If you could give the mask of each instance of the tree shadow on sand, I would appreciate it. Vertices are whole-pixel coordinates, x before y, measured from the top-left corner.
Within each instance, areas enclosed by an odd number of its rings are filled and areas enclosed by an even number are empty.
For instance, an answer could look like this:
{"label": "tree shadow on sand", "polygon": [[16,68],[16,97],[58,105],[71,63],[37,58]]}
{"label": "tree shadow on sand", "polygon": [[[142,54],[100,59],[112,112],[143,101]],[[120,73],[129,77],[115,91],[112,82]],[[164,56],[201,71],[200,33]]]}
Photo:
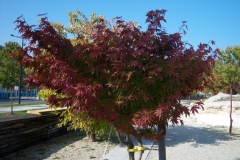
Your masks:
{"label": "tree shadow on sand", "polygon": [[170,147],[183,143],[192,142],[192,147],[196,147],[200,146],[204,144],[215,145],[220,145],[223,141],[240,140],[240,134],[239,130],[236,130],[234,134],[230,135],[229,133],[228,135],[228,128],[224,127],[210,127],[212,126],[204,127],[197,127],[185,125],[186,126],[179,126],[171,127],[170,125],[167,131],[166,142],[166,146]]}
{"label": "tree shadow on sand", "polygon": [[[66,134],[50,139],[29,147],[25,149],[21,150],[11,154],[4,157],[0,158],[0,160],[16,160],[17,157],[17,160],[40,160],[45,159],[49,157],[53,154],[66,147],[70,147],[74,149],[75,147],[73,144],[74,142],[79,141],[89,141],[87,137],[85,132],[77,130],[78,131],[72,131]],[[114,139],[111,139],[111,143],[113,143],[114,144],[119,142]],[[102,139],[95,143],[104,143]],[[30,153],[28,152],[32,152],[31,155],[29,155]],[[56,159],[58,159],[57,156]]]}

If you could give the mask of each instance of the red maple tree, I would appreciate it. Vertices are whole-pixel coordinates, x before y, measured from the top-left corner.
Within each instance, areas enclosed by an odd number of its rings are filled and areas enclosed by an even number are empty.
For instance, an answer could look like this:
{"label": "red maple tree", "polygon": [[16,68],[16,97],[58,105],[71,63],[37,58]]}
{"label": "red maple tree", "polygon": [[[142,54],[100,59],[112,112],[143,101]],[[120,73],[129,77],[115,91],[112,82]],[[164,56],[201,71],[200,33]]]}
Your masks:
{"label": "red maple tree", "polygon": [[[31,73],[25,80],[29,85],[53,90],[66,96],[63,97],[51,96],[47,99],[48,105],[73,107],[75,113],[83,111],[87,111],[89,118],[106,122],[113,125],[118,132],[126,134],[127,141],[122,141],[130,149],[134,148],[129,135],[132,135],[138,139],[140,147],[142,138],[154,140],[159,140],[160,144],[164,144],[165,131],[169,121],[174,125],[182,123],[181,116],[196,112],[203,105],[199,103],[190,108],[180,103],[180,98],[187,97],[193,90],[201,90],[208,85],[207,77],[211,75],[211,68],[214,63],[214,58],[217,53],[207,44],[200,44],[196,50],[193,46],[181,40],[183,34],[185,34],[186,23],[184,21],[180,31],[172,34],[167,34],[161,24],[162,21],[167,21],[163,18],[167,10],[156,10],[148,12],[146,21],[148,25],[147,31],[142,31],[141,27],[132,22],[125,22],[119,16],[110,21],[102,18],[96,20],[91,28],[84,31],[85,35],[80,34],[75,38],[79,40],[83,39],[87,36],[89,40],[79,44],[73,45],[69,39],[59,34],[49,22],[46,17],[41,18],[39,25],[29,26],[21,16],[16,20],[17,28],[22,36],[28,43],[24,48],[17,56],[20,63],[31,70]],[[129,152],[129,159],[134,160],[134,152]],[[159,156],[164,159],[165,155],[164,150]]]}

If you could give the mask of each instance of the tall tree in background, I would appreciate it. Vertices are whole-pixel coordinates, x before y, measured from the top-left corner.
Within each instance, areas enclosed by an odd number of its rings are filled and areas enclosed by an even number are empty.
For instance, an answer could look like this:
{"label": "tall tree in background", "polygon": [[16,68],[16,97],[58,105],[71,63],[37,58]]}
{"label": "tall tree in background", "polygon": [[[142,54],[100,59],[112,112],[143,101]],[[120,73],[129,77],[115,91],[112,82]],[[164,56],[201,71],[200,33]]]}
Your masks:
{"label": "tall tree in background", "polygon": [[3,47],[3,48],[1,51],[2,55],[1,64],[2,65],[1,69],[2,71],[1,80],[0,84],[2,84],[2,87],[10,90],[11,104],[11,114],[13,114],[13,108],[12,95],[14,87],[15,86],[17,86],[19,81],[19,71],[20,69],[18,63],[15,59],[15,57],[13,53],[17,53],[20,49],[20,45],[16,42],[7,42]]}
{"label": "tall tree in background", "polygon": [[[62,97],[51,95],[47,100],[50,106],[66,106],[72,109],[75,114],[79,114],[85,111],[87,112],[87,118],[91,118],[97,121],[103,121],[114,126],[117,132],[126,134],[127,140],[121,142],[127,145],[130,160],[134,160],[134,147],[130,135],[133,135],[139,142],[139,151],[143,148],[141,142],[142,138],[150,139],[159,141],[159,159],[166,159],[165,142],[166,127],[170,121],[173,125],[182,123],[181,116],[196,112],[201,107],[201,103],[196,104],[190,109],[180,103],[179,99],[187,96],[195,90],[201,90],[208,85],[207,77],[211,75],[211,68],[214,63],[214,59],[216,54],[208,44],[200,44],[196,50],[189,44],[181,40],[182,34],[184,33],[185,21],[180,31],[172,34],[166,33],[161,24],[162,20],[166,22],[164,18],[166,10],[148,11],[146,20],[148,27],[146,31],[142,31],[140,26],[132,22],[125,22],[119,17],[109,20],[102,18],[96,19],[90,27],[81,26],[75,40],[82,42],[74,44],[64,35],[61,34],[48,22],[46,17],[41,18],[39,26],[29,26],[21,16],[16,20],[17,26],[23,38],[29,42],[22,52],[16,55],[20,63],[33,71],[25,80],[29,84],[39,87],[54,90],[59,94],[66,95]],[[27,52],[32,52],[34,56],[29,56]]]}
{"label": "tall tree in background", "polygon": [[0,85],[2,85],[3,71],[3,54],[2,53],[3,47],[4,46],[0,45]]}
{"label": "tall tree in background", "polygon": [[226,50],[221,51],[219,55],[219,60],[217,61],[215,69],[216,69],[217,74],[218,74],[222,77],[223,81],[224,84],[228,86],[230,93],[230,115],[229,113],[230,119],[230,123],[229,132],[231,135],[232,131],[232,121],[233,123],[232,114],[232,92],[236,85],[239,85],[240,79],[240,46],[235,46],[233,47],[227,47]]}

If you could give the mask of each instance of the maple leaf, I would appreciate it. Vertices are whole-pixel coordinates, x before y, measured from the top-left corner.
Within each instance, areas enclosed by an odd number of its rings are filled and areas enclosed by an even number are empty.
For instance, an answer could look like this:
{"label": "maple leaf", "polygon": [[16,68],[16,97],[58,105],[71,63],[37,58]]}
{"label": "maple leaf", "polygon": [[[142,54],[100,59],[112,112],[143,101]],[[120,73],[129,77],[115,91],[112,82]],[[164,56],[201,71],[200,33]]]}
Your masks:
{"label": "maple leaf", "polygon": [[8,58],[13,58],[15,54],[14,52],[10,52],[8,56]]}

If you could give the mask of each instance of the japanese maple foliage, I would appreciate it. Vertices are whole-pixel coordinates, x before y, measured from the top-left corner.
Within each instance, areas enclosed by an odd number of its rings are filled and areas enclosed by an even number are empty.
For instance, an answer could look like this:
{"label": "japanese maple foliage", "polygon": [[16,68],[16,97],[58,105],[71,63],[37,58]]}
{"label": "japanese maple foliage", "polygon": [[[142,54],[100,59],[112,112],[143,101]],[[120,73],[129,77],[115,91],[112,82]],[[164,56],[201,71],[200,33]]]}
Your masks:
{"label": "japanese maple foliage", "polygon": [[[138,138],[143,137],[150,139],[159,139],[163,133],[155,128],[160,124],[166,125],[165,120],[172,122],[174,125],[179,123],[182,115],[190,115],[191,112],[195,113],[202,104],[197,104],[191,109],[181,104],[179,99],[188,96],[193,90],[201,90],[208,85],[206,78],[211,75],[211,68],[214,63],[214,58],[216,54],[208,44],[200,44],[196,50],[189,44],[180,39],[185,32],[186,25],[184,21],[181,31],[171,34],[166,33],[161,24],[162,21],[166,21],[164,17],[166,10],[148,11],[146,20],[148,27],[146,31],[142,31],[141,27],[132,22],[125,22],[119,17],[112,20],[106,20],[102,18],[96,19],[95,24],[88,28],[81,27],[81,33],[75,38],[83,42],[73,45],[69,39],[59,34],[56,30],[48,21],[46,17],[42,18],[37,26],[29,26],[21,16],[16,20],[17,28],[24,38],[28,43],[24,48],[24,50],[17,55],[19,62],[27,68],[31,69],[32,72],[25,80],[29,85],[54,90],[66,96],[63,97],[57,97],[53,95],[47,99],[48,105],[73,107],[75,113],[87,110],[89,118],[104,121],[113,125],[119,131],[124,133],[131,134]],[[32,52],[33,56],[28,55]],[[87,36],[88,40],[84,40]]]}

